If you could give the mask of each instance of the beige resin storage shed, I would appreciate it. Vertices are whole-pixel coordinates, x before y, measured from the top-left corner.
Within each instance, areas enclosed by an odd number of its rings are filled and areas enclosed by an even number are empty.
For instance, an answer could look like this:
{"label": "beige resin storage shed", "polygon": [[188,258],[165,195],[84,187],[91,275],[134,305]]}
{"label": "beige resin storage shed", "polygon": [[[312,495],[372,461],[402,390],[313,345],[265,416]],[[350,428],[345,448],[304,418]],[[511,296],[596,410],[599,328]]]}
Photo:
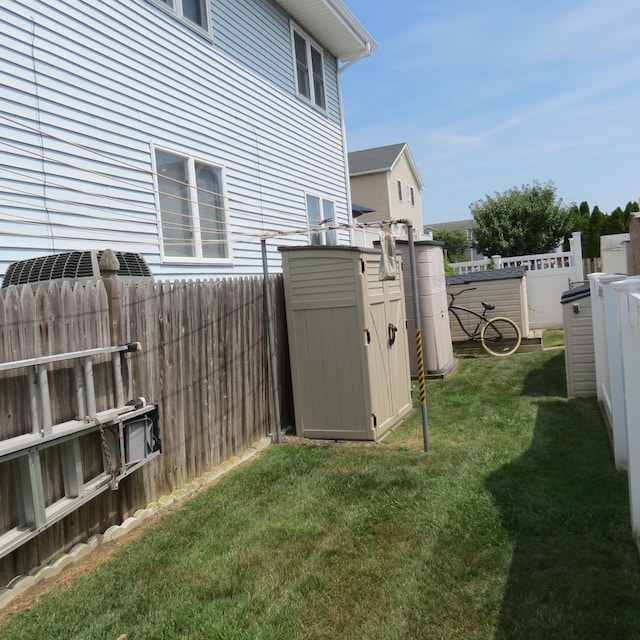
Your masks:
{"label": "beige resin storage shed", "polygon": [[[526,282],[526,272],[524,267],[510,268],[480,271],[446,277],[447,293],[457,293],[465,289],[474,289],[464,293],[456,298],[456,305],[466,307],[482,314],[482,301],[494,305],[495,309],[487,313],[487,317],[507,317],[514,321],[520,329],[522,338],[526,338],[530,334]],[[454,315],[450,313],[450,329],[453,342],[464,341],[468,339]],[[468,330],[473,331],[477,323],[477,318],[463,312],[458,312],[461,321]]]}
{"label": "beige resin storage shed", "polygon": [[592,310],[590,290],[590,285],[586,284],[566,291],[561,295],[561,302],[563,310],[563,324],[565,344],[565,366],[567,390],[567,396],[585,397],[596,396],[597,389],[596,382],[596,373]]}
{"label": "beige resin storage shed", "polygon": [[380,252],[361,248],[329,246],[279,247],[282,254],[285,295],[297,435],[301,437],[346,440],[379,440],[408,414],[412,407],[402,272],[398,259],[398,278],[381,282],[379,276]]}

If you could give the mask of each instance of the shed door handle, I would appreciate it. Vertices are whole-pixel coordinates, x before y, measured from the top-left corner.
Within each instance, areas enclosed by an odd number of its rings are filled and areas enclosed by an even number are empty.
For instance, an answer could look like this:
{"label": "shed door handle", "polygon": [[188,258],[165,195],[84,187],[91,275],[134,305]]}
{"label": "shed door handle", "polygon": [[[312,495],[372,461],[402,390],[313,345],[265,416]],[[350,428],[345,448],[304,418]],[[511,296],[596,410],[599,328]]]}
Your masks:
{"label": "shed door handle", "polygon": [[398,330],[396,326],[389,322],[388,327],[388,334],[389,346],[393,345],[396,339],[396,334]]}

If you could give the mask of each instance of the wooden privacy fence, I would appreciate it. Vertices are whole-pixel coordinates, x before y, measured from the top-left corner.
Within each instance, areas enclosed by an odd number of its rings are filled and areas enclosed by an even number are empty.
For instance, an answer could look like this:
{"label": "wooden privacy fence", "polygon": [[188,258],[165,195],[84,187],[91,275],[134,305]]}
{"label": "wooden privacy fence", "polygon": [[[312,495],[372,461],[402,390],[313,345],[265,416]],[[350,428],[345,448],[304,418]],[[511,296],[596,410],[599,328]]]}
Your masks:
{"label": "wooden privacy fence", "polygon": [[[275,420],[271,398],[262,277],[221,280],[127,285],[114,278],[76,286],[51,284],[37,289],[10,287],[0,293],[0,363],[138,341],[143,351],[124,356],[122,374],[126,400],[141,397],[159,406],[162,454],[123,480],[117,491],[106,491],[0,560],[0,586],[110,526],[121,522],[140,508],[186,483],[245,449],[272,430]],[[0,441],[31,432],[28,382],[24,371],[0,372]],[[283,425],[293,422],[282,282],[282,276],[270,277],[279,365],[277,374]],[[72,369],[65,362],[48,365],[53,423],[76,419]],[[0,535],[19,525],[19,508],[10,463],[0,464]],[[64,496],[59,446],[51,446],[40,453],[46,505]],[[114,393],[110,357],[96,358],[94,373],[97,411],[107,409]],[[88,478],[98,474],[103,463],[98,432],[81,437],[84,474]]]}

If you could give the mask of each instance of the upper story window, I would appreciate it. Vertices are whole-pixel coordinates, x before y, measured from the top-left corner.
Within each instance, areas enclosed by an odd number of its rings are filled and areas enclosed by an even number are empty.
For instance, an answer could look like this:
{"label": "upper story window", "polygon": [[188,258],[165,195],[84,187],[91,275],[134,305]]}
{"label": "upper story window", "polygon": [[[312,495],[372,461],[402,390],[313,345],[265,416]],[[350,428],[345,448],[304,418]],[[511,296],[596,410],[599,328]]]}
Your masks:
{"label": "upper story window", "polygon": [[409,199],[411,206],[415,206],[415,195],[414,188],[411,186],[409,186]]}
{"label": "upper story window", "polygon": [[397,182],[398,195],[398,199],[399,201],[403,201],[403,188],[402,183],[399,179]]}
{"label": "upper story window", "polygon": [[326,109],[324,69],[323,52],[305,36],[295,29],[293,33],[296,73],[296,85],[297,93],[313,103],[321,109]]}
{"label": "upper story window", "polygon": [[[307,193],[306,200],[309,228],[319,228],[325,226],[329,227],[335,225],[334,203],[332,201],[308,194]],[[330,231],[320,231],[309,234],[311,245],[337,245],[337,233],[335,229]]]}
{"label": "upper story window", "polygon": [[224,204],[222,168],[167,151],[155,149],[156,171],[162,233],[162,240],[164,256],[171,259],[228,259],[228,244]]}
{"label": "upper story window", "polygon": [[166,7],[174,13],[187,21],[205,31],[209,31],[209,25],[207,9],[207,0],[155,0]]}

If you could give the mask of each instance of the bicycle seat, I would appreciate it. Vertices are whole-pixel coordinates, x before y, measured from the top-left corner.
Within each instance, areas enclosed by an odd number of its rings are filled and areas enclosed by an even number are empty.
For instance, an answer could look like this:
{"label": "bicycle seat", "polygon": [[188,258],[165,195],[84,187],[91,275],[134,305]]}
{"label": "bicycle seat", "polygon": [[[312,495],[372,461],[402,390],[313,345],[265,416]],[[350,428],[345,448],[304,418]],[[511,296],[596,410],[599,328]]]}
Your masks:
{"label": "bicycle seat", "polygon": [[493,305],[483,302],[481,302],[481,303],[485,310],[490,311],[494,309],[495,309],[495,305]]}

